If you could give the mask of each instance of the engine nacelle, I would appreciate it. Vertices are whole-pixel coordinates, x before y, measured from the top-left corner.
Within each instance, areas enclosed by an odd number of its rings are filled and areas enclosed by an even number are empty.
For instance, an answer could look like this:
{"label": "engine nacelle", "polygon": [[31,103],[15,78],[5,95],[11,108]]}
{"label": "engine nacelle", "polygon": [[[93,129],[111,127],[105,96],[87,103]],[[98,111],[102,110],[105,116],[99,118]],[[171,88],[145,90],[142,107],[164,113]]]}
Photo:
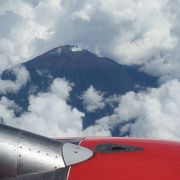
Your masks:
{"label": "engine nacelle", "polygon": [[66,167],[86,160],[93,156],[93,152],[86,148],[69,143],[65,143],[45,137],[28,132],[14,128],[8,126],[0,125],[0,178],[15,177],[26,174],[44,172]]}

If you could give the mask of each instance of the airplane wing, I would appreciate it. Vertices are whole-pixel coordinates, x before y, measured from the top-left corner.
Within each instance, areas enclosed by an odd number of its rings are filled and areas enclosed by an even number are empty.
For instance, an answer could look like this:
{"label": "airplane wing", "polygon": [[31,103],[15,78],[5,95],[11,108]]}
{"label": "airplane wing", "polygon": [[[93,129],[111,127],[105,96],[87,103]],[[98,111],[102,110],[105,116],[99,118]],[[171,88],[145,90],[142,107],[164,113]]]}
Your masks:
{"label": "airplane wing", "polygon": [[159,141],[143,139],[117,138],[112,137],[94,138],[82,138],[78,139],[76,138],[55,140],[3,125],[0,125],[0,179],[17,180],[85,180],[153,180],[180,180],[180,143],[173,141]]}

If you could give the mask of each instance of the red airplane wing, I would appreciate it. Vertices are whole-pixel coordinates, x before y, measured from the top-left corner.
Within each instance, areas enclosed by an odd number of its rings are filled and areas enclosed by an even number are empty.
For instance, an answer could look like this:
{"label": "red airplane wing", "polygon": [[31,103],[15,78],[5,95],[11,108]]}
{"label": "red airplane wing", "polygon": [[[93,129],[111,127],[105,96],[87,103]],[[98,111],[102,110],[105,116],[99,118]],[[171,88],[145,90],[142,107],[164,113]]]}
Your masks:
{"label": "red airplane wing", "polygon": [[69,180],[83,179],[90,180],[94,179],[103,180],[153,180],[180,180],[180,143],[172,142],[161,141],[143,140],[132,139],[116,138],[86,138],[81,142],[81,146],[87,147],[95,152],[94,157],[80,164],[73,165],[70,171]]}
{"label": "red airplane wing", "polygon": [[180,143],[176,142],[159,141],[123,138],[81,138],[54,140],[27,132],[6,126],[0,125],[0,179],[39,180],[45,179],[50,180],[95,180],[93,179],[102,180],[171,180],[180,180]]}

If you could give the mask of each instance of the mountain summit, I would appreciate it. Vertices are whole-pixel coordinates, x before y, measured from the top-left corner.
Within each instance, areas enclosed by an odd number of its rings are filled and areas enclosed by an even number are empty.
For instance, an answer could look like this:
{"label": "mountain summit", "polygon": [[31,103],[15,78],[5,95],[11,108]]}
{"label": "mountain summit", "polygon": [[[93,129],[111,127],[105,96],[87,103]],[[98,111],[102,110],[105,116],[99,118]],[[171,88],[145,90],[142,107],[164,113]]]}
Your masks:
{"label": "mountain summit", "polygon": [[[32,82],[39,86],[39,84],[47,84],[42,80],[50,76],[53,78],[61,77],[65,78],[71,82],[75,83],[75,88],[78,94],[87,89],[91,84],[97,89],[105,92],[109,94],[115,93],[118,94],[123,94],[129,91],[137,91],[143,87],[152,86],[156,86],[156,78],[150,76],[144,73],[139,71],[138,67],[133,67],[119,64],[107,58],[99,57],[92,53],[86,50],[77,50],[78,48],[71,46],[64,46],[53,49],[44,54],[39,56],[32,60],[24,64],[27,69],[30,73]],[[39,88],[42,89],[42,87]]]}
{"label": "mountain summit", "polygon": [[[29,72],[30,76],[30,81],[23,87],[20,90],[17,94],[7,94],[8,98],[15,101],[26,112],[29,104],[28,98],[30,93],[46,92],[54,79],[57,78],[64,78],[70,82],[74,84],[74,86],[68,103],[77,108],[86,114],[84,122],[84,126],[88,126],[88,125],[93,123],[95,119],[99,118],[103,116],[108,112],[110,113],[113,109],[111,107],[107,107],[103,110],[96,112],[88,112],[84,109],[82,100],[80,97],[91,85],[98,91],[104,92],[104,95],[107,97],[111,96],[115,94],[120,95],[124,94],[129,91],[133,91],[137,92],[145,88],[150,87],[155,87],[157,84],[157,79],[144,73],[145,72],[140,71],[138,67],[132,66],[123,65],[116,63],[116,62],[104,57],[100,57],[86,50],[82,50],[77,47],[68,45],[69,46],[64,46],[58,47],[47,52],[23,64]],[[3,79],[10,79],[9,71],[5,71],[3,74]]]}

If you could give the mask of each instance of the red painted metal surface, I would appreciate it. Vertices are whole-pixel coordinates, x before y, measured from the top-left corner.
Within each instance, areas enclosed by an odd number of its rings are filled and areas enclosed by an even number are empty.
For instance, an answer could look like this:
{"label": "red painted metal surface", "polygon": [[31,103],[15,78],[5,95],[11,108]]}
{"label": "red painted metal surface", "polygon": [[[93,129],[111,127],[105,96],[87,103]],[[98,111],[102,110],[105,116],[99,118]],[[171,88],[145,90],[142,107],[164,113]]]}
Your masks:
{"label": "red painted metal surface", "polygon": [[73,166],[72,165],[68,180],[180,180],[180,143],[172,142],[161,141],[143,140],[132,139],[114,138],[86,138],[81,144],[81,146],[87,147],[95,151],[96,146],[99,144],[109,143],[143,147],[145,151],[133,152],[122,152],[110,154],[99,153],[95,153],[94,157],[85,162]]}

